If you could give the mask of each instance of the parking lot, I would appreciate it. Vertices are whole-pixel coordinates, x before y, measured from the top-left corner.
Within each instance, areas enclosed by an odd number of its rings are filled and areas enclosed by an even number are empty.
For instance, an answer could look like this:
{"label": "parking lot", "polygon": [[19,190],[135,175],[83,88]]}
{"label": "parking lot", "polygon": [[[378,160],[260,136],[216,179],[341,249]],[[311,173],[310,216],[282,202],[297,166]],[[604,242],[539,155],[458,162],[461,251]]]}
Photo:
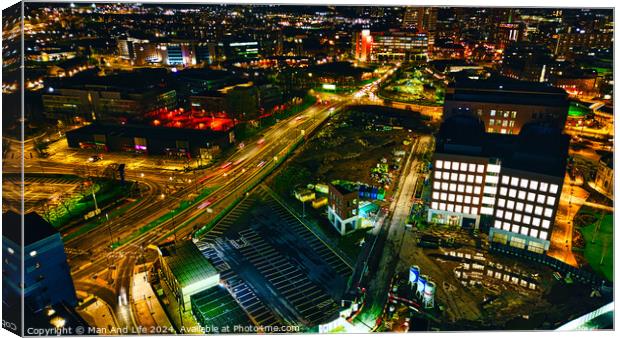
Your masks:
{"label": "parking lot", "polygon": [[298,219],[293,216],[264,190],[260,189],[245,199],[196,243],[203,253],[220,272],[222,280],[235,299],[257,325],[271,325],[283,323],[289,325],[300,325],[311,327],[328,321],[337,317],[340,309],[339,302],[346,287],[347,280],[351,273],[351,265],[328,246]]}

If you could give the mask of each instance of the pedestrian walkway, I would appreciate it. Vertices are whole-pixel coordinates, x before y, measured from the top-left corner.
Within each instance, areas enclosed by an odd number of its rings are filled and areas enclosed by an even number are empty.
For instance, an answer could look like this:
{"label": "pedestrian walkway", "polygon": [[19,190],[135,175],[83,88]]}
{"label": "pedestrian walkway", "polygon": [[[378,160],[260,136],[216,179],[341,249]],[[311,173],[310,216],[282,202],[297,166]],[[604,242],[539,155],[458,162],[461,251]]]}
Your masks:
{"label": "pedestrian walkway", "polygon": [[87,323],[93,327],[100,328],[104,328],[108,330],[119,327],[112,311],[108,304],[97,297],[93,296],[89,296],[81,305],[77,307],[77,311],[84,319]]}
{"label": "pedestrian walkway", "polygon": [[132,276],[132,286],[131,295],[133,302],[132,304],[135,315],[136,313],[137,324],[143,327],[150,328],[160,327],[161,328],[171,328],[172,325],[148,281],[147,272],[142,272]]}

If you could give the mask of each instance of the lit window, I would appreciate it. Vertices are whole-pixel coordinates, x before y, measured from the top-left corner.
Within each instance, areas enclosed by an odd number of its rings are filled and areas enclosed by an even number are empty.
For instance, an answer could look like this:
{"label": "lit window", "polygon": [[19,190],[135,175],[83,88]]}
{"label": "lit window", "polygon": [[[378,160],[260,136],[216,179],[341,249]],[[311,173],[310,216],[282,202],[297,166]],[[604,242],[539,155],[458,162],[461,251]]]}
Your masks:
{"label": "lit window", "polygon": [[502,176],[502,184],[508,185],[510,181],[510,176]]}
{"label": "lit window", "polygon": [[435,192],[437,191],[433,192],[432,197],[434,200],[438,200],[439,198],[439,192]]}
{"label": "lit window", "polygon": [[509,197],[514,198],[516,197],[517,191],[514,189],[510,189],[509,192]]}
{"label": "lit window", "polygon": [[440,203],[439,205],[439,209],[442,210],[446,210],[446,204],[444,203]]}
{"label": "lit window", "polygon": [[441,171],[435,171],[434,175],[435,179],[441,179],[442,173]]}
{"label": "lit window", "polygon": [[503,222],[503,230],[510,231],[510,225],[511,227],[510,223],[507,222]]}
{"label": "lit window", "polygon": [[515,205],[514,201],[510,200],[507,201],[507,207],[505,208],[510,209],[514,209],[514,203]]}
{"label": "lit window", "polygon": [[507,188],[503,187],[501,187],[500,190],[500,195],[505,196],[507,195]]}
{"label": "lit window", "polygon": [[463,171],[467,171],[467,163],[462,162],[461,164],[460,162],[460,170]]}
{"label": "lit window", "polygon": [[473,197],[472,202],[472,204],[478,205],[480,201],[479,197]]}
{"label": "lit window", "polygon": [[458,184],[457,191],[461,193],[463,193],[465,190],[465,186],[462,184]]}
{"label": "lit window", "polygon": [[13,253],[14,255],[14,251],[11,247],[7,247],[9,248],[7,249],[8,253],[12,255]]}
{"label": "lit window", "polygon": [[521,229],[520,233],[523,235],[528,235],[528,228],[524,227],[521,227]]}
{"label": "lit window", "polygon": [[465,196],[464,199],[465,204],[471,204],[471,196]]}
{"label": "lit window", "polygon": [[448,190],[449,186],[450,185],[446,182],[442,182],[442,185],[441,183],[442,189],[440,190]]}
{"label": "lit window", "polygon": [[556,184],[551,184],[549,189],[550,193],[555,194],[558,192],[558,187],[560,187]]}
{"label": "lit window", "polygon": [[545,195],[538,194],[536,199],[537,203],[542,204],[544,204],[545,200]]}
{"label": "lit window", "polygon": [[511,180],[511,185],[514,186],[518,186],[519,180],[520,179],[516,177],[512,177]]}
{"label": "lit window", "polygon": [[530,190],[534,190],[538,189],[538,181],[536,181],[532,180],[531,182],[530,180],[530,186],[529,184]]}
{"label": "lit window", "polygon": [[485,167],[484,165],[480,164],[478,164],[477,167],[477,173],[484,173]]}
{"label": "lit window", "polygon": [[522,215],[517,213],[515,213],[513,219],[516,222],[521,222],[522,219]]}
{"label": "lit window", "polygon": [[469,163],[468,168],[470,172],[475,172],[476,169],[476,165],[474,164],[470,164]]}
{"label": "lit window", "polygon": [[533,205],[529,204],[526,204],[525,209],[526,212],[531,214],[533,210]]}
{"label": "lit window", "polygon": [[471,194],[473,191],[473,186],[469,185],[467,185],[466,188],[466,193]]}
{"label": "lit window", "polygon": [[533,228],[530,232],[530,236],[533,237],[538,237],[538,230],[534,229]]}
{"label": "lit window", "polygon": [[543,211],[543,208],[539,206],[536,206],[535,209],[534,213],[536,214],[534,215],[542,215]]}
{"label": "lit window", "polygon": [[545,208],[544,212],[544,216],[547,217],[552,217],[553,210],[549,208]]}
{"label": "lit window", "polygon": [[496,213],[496,217],[500,218],[504,218],[504,211],[502,210],[497,210]]}
{"label": "lit window", "polygon": [[520,228],[518,225],[513,224],[511,230],[512,232],[517,233],[519,232]]}
{"label": "lit window", "polygon": [[521,200],[524,200],[526,197],[526,192],[522,190],[520,190],[518,194],[518,198]]}
{"label": "lit window", "polygon": [[457,170],[459,169],[459,162],[452,162],[451,167],[451,169],[456,171]]}
{"label": "lit window", "polygon": [[501,166],[499,165],[491,164],[487,164],[487,172],[496,173],[496,174],[500,173],[501,169]]}
{"label": "lit window", "polygon": [[459,203],[463,203],[463,195],[457,195],[456,197],[456,201]]}
{"label": "lit window", "polygon": [[454,205],[452,204],[447,204],[447,211],[453,212],[454,210]]}
{"label": "lit window", "polygon": [[446,169],[450,169],[451,165],[451,162],[449,161],[444,161],[444,168]]}
{"label": "lit window", "polygon": [[475,186],[474,189],[474,194],[479,195],[481,192],[481,188],[479,186]]}
{"label": "lit window", "polygon": [[461,213],[462,211],[462,206],[460,205],[456,205],[455,208],[455,212]]}
{"label": "lit window", "polygon": [[531,192],[529,192],[527,198],[527,200],[531,202],[535,201],[535,196],[537,195]]}
{"label": "lit window", "polygon": [[467,182],[470,183],[474,183],[474,175],[468,175],[467,178]]}
{"label": "lit window", "polygon": [[37,255],[37,251],[35,250],[32,251],[28,254],[32,257],[35,257]]}
{"label": "lit window", "polygon": [[521,179],[520,182],[520,186],[521,188],[525,188],[527,189],[529,182],[529,180],[525,179]]}
{"label": "lit window", "polygon": [[433,189],[439,190],[441,186],[441,183],[437,181],[436,181],[434,182],[433,183]]}
{"label": "lit window", "polygon": [[431,205],[432,209],[438,209],[438,203],[436,202],[432,202]]}
{"label": "lit window", "polygon": [[458,179],[458,174],[453,172],[452,174],[451,172],[450,179],[452,181],[457,181]]}
{"label": "lit window", "polygon": [[547,192],[548,186],[548,184],[543,182],[541,182],[539,188],[539,190],[543,192]]}
{"label": "lit window", "polygon": [[516,210],[519,211],[523,211],[524,205],[523,203],[519,202],[517,202],[516,205]]}
{"label": "lit window", "polygon": [[543,220],[542,223],[542,227],[546,229],[548,229],[550,226],[550,221],[548,220]]}
{"label": "lit window", "polygon": [[464,174],[459,174],[459,182],[465,182],[466,178],[466,175]]}
{"label": "lit window", "polygon": [[[491,176],[487,175],[486,178],[486,182],[490,184],[497,184],[499,180],[498,181],[498,176]],[[482,183],[482,181],[478,182],[481,183]]]}
{"label": "lit window", "polygon": [[498,206],[504,208],[506,203],[506,200],[504,199],[500,199],[502,198],[498,199]]}
{"label": "lit window", "polygon": [[471,214],[473,215],[477,215],[478,213],[478,208],[476,207],[472,207],[471,210]]}
{"label": "lit window", "polygon": [[483,180],[483,177],[479,175],[477,176],[476,177],[475,182],[478,184],[482,184]]}
{"label": "lit window", "polygon": [[490,116],[496,116],[496,110],[490,110]]}
{"label": "lit window", "polygon": [[455,192],[456,190],[457,185],[455,183],[451,183],[449,186],[449,190],[452,192]]}
{"label": "lit window", "polygon": [[524,215],[523,218],[523,223],[526,224],[531,224],[531,217],[526,215]]}
{"label": "lit window", "polygon": [[555,203],[556,198],[554,197],[549,196],[547,199],[547,205],[553,206]]}
{"label": "lit window", "polygon": [[494,223],[494,227],[499,229],[500,227],[501,229],[502,222],[498,221],[500,220],[495,220]]}
{"label": "lit window", "polygon": [[513,216],[512,212],[506,211],[505,216],[504,214],[504,218],[508,220],[512,220],[512,214]]}
{"label": "lit window", "polygon": [[443,172],[442,174],[442,178],[445,180],[449,180],[450,179],[450,175],[449,172]]}
{"label": "lit window", "polygon": [[441,160],[437,160],[436,163],[436,168],[441,169],[443,168],[443,161]]}
{"label": "lit window", "polygon": [[540,226],[540,223],[541,219],[536,217],[535,216],[532,220],[532,225],[538,227]]}
{"label": "lit window", "polygon": [[440,196],[440,199],[444,201],[447,200],[447,193],[443,192],[442,192]]}
{"label": "lit window", "polygon": [[455,194],[449,194],[448,197],[448,201],[453,202],[455,201]]}
{"label": "lit window", "polygon": [[541,239],[546,240],[548,235],[548,233],[544,231],[541,231],[539,237]]}

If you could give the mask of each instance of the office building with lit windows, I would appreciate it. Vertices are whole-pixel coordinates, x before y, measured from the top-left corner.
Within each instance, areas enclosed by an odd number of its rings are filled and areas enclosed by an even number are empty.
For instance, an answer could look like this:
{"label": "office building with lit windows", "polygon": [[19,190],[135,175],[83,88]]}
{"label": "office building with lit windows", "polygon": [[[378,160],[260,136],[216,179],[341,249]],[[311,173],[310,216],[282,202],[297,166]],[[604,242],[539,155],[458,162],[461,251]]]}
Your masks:
{"label": "office building with lit windows", "polygon": [[567,118],[569,103],[567,93],[563,90],[547,84],[515,80],[503,77],[492,77],[488,79],[478,80],[460,76],[447,87],[443,113],[444,119],[455,115],[466,114],[478,117],[485,124],[485,131],[489,133],[512,134],[518,134],[523,126],[529,122],[542,122],[554,127],[563,128]]}
{"label": "office building with lit windows", "polygon": [[457,115],[446,120],[442,125],[436,139],[437,146],[433,161],[431,204],[426,218],[431,223],[468,228],[478,228],[488,233],[490,241],[540,253],[549,249],[551,235],[561,193],[565,170],[569,138],[558,129],[539,123],[530,123],[522,128],[519,135],[505,135],[485,132],[482,121],[471,115]]}
{"label": "office building with lit windows", "polygon": [[368,30],[365,30],[355,35],[354,48],[353,53],[356,60],[363,62],[407,62],[419,60],[426,60],[428,52],[428,34],[425,32],[417,32],[393,30],[388,31],[374,32]]}

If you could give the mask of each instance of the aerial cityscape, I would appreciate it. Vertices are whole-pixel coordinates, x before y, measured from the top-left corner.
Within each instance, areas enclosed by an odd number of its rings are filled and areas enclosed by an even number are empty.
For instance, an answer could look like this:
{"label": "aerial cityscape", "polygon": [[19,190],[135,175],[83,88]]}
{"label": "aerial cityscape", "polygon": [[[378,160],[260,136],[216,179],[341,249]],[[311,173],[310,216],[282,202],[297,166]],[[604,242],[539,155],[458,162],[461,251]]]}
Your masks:
{"label": "aerial cityscape", "polygon": [[2,328],[21,336],[64,335],[343,333],[508,330],[614,330],[614,221],[613,8],[450,7],[43,2],[26,2],[2,10]]}

